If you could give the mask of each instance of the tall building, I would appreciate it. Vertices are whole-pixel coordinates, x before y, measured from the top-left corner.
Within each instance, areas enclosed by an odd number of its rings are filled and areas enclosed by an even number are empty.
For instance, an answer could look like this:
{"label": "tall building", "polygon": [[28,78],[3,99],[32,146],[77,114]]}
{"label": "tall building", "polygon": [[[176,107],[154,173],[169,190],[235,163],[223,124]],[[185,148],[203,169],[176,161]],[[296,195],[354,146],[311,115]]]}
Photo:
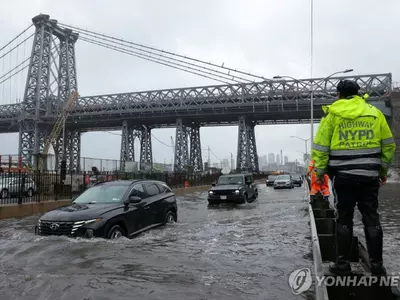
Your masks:
{"label": "tall building", "polygon": [[284,164],[287,165],[288,163],[288,156],[284,156]]}
{"label": "tall building", "polygon": [[271,166],[271,164],[275,164],[275,154],[271,153],[269,153],[268,156],[268,162]]}
{"label": "tall building", "polygon": [[225,158],[221,161],[221,167],[224,168],[230,168],[231,166],[229,159]]}
{"label": "tall building", "polygon": [[276,156],[276,162],[279,166],[281,164],[280,157],[280,156],[278,153]]}

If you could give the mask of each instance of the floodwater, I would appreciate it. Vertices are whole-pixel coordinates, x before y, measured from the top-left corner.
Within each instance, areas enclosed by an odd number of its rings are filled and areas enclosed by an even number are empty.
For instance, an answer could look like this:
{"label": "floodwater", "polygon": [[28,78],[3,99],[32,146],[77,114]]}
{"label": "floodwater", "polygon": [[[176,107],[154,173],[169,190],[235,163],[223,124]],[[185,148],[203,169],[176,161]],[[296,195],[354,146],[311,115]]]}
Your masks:
{"label": "floodwater", "polygon": [[[192,194],[179,198],[178,223],[152,230],[132,240],[124,239],[113,242],[100,239],[89,240],[58,237],[36,237],[33,233],[33,228],[38,216],[17,220],[0,221],[0,300],[35,299],[42,300],[159,299],[211,299],[284,299],[312,299],[312,291],[299,296],[293,295],[288,284],[288,276],[295,268],[312,267],[306,194],[304,188],[276,191],[259,184],[259,200],[253,203],[235,207],[223,206],[216,208],[207,208],[206,193]],[[400,208],[399,189],[391,187],[382,189],[382,213],[385,224],[385,247],[398,252],[399,212]],[[390,264],[400,264],[397,254],[390,256]]]}
{"label": "floodwater", "polygon": [[[389,183],[382,187],[379,194],[379,211],[384,234],[383,243],[384,248],[383,253],[383,257],[385,265],[387,268],[389,273],[396,273],[397,276],[400,272],[400,198],[400,182],[396,183]],[[361,241],[365,244],[364,233],[361,220],[361,216],[356,207],[355,222],[355,230]]]}

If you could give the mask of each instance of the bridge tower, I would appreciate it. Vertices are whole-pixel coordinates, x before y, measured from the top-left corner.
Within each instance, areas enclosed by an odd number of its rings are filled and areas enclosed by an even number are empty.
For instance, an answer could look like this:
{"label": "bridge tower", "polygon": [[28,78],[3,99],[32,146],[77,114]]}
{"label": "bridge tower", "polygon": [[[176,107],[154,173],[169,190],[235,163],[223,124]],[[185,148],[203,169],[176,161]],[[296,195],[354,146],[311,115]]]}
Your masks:
{"label": "bridge tower", "polygon": [[243,116],[239,117],[238,135],[237,158],[237,170],[242,172],[247,171],[245,172],[259,173],[259,166],[255,135],[255,122],[250,120]]}
{"label": "bridge tower", "polygon": [[[48,15],[41,14],[32,19],[35,26],[35,31],[31,55],[23,102],[24,108],[21,114],[19,126],[19,152],[23,161],[31,166],[36,165],[38,155],[43,149],[45,139],[49,134],[53,125],[45,121],[49,115],[58,115],[70,95],[77,90],[77,83],[75,59],[75,43],[79,35],[68,29],[63,29],[58,26],[56,20],[52,20]],[[66,128],[64,143],[61,135],[53,146],[58,167],[63,157],[66,161],[68,171],[78,171],[80,166],[80,132],[72,128]]]}

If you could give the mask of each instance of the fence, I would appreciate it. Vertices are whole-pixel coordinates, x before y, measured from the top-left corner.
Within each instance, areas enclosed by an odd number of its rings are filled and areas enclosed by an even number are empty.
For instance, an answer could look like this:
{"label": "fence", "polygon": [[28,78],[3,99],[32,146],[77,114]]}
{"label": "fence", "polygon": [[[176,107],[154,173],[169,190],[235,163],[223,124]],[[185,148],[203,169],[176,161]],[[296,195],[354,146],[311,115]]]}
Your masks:
{"label": "fence", "polygon": [[[90,172],[83,172],[79,174],[66,174],[65,180],[61,180],[61,174],[58,172],[33,171],[35,172],[22,172],[0,173],[0,205],[17,204],[55,200],[71,199],[74,196],[78,195],[87,189],[90,182],[90,177],[94,175]],[[192,186],[210,185],[219,176],[218,174],[208,175],[193,175],[179,174],[157,173],[149,173],[145,174],[135,173],[107,172],[101,172],[101,174],[106,181],[137,179],[151,179],[165,182],[172,188],[181,188],[188,184]]]}

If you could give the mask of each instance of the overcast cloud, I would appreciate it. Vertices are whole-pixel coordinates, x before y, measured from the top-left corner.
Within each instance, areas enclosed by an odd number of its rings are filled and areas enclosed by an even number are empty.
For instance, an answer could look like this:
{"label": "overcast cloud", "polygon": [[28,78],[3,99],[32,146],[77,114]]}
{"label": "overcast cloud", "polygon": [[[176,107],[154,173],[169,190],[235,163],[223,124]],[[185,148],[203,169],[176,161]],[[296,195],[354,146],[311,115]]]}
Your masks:
{"label": "overcast cloud", "polygon": [[[30,24],[32,17],[40,13],[48,14],[60,22],[198,58],[251,72],[271,78],[276,75],[288,75],[298,78],[310,78],[310,0],[201,0],[196,1],[176,0],[144,0],[110,1],[88,0],[53,1],[49,0],[35,1],[0,0],[0,46],[5,44]],[[397,36],[400,31],[400,0],[314,0],[314,77],[325,76],[342,69],[353,68],[355,74],[392,73],[394,81],[400,81],[400,41]],[[78,41],[76,48],[79,92],[82,96],[214,84],[218,83],[203,78]],[[291,160],[300,159],[304,150],[304,142],[288,138],[292,135],[309,138],[310,125],[282,126],[256,126],[258,154],[278,153],[281,149]],[[228,158],[231,151],[236,159],[237,127],[218,127],[201,129],[202,148],[209,146],[219,158]],[[82,156],[118,159],[120,151],[120,136],[104,133],[85,133],[82,138]],[[18,153],[18,134],[2,134],[0,138],[0,154]],[[153,138],[153,157],[156,162],[170,162],[172,158],[172,149],[163,145]],[[175,129],[153,130],[153,134],[166,144],[170,145],[170,136],[175,137]],[[0,104],[6,104],[11,101],[0,97]],[[138,143],[136,147],[136,158],[140,157]],[[203,157],[207,160],[207,154],[204,150]],[[212,161],[218,160],[212,155]]]}

